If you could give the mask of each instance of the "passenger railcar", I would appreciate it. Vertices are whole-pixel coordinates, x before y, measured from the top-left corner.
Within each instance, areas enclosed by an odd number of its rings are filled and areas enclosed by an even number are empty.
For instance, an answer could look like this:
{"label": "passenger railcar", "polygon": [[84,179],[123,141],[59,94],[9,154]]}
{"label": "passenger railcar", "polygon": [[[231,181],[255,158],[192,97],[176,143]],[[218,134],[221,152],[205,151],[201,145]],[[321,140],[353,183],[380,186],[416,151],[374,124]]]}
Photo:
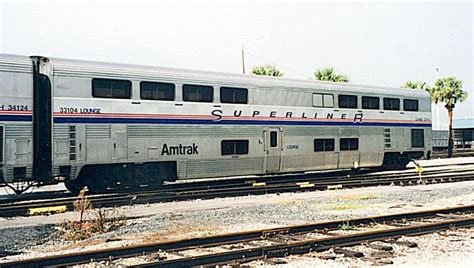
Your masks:
{"label": "passenger railcar", "polygon": [[100,192],[108,188],[150,186],[159,186],[165,180],[251,175],[319,170],[375,167],[402,168],[413,158],[429,157],[431,150],[431,98],[425,91],[267,77],[71,60],[35,56],[31,57],[0,55],[0,79],[1,85],[0,112],[0,178],[7,184],[51,184],[63,179],[68,189],[75,192],[87,185],[91,191]]}

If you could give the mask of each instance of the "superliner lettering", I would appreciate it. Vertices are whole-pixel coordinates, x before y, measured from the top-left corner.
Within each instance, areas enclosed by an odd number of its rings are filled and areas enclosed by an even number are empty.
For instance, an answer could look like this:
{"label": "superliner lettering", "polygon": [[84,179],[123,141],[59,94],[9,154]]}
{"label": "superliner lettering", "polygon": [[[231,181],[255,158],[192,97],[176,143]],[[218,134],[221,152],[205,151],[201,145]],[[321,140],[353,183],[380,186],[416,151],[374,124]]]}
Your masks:
{"label": "superliner lettering", "polygon": [[[299,114],[292,112],[285,112],[283,114],[285,118],[324,118],[324,116],[321,116],[317,113],[307,114],[305,111]],[[218,121],[222,120],[223,116],[223,111],[219,109],[211,110],[211,115],[215,117],[214,121]],[[363,113],[359,112],[352,116],[354,123],[359,122],[359,123],[363,121]],[[257,110],[254,110],[247,116],[256,117],[262,116],[261,112]],[[242,110],[234,110],[233,115],[236,118],[242,116]],[[349,118],[348,114],[343,113],[335,117],[340,117],[340,119],[347,119]],[[325,119],[335,119],[334,113],[327,113]],[[270,117],[278,117],[277,111],[271,111],[268,115]]]}
{"label": "superliner lettering", "polygon": [[188,146],[180,144],[175,146],[168,146],[167,144],[163,144],[161,155],[198,155],[198,147],[194,142],[193,144]]}

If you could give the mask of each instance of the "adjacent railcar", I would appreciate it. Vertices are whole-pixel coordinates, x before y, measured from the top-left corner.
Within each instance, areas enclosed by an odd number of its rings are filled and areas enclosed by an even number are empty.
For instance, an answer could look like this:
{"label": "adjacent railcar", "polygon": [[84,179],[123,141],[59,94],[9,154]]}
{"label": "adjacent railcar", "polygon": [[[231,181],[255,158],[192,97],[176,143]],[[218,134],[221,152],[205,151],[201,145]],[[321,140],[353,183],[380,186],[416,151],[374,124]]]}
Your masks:
{"label": "adjacent railcar", "polygon": [[432,151],[430,97],[425,91],[266,77],[71,60],[35,56],[31,57],[0,55],[0,80],[1,84],[0,115],[0,178],[7,184],[48,184],[64,180],[67,188],[75,192],[87,185],[91,191],[100,192],[109,188],[131,187],[158,187],[166,180],[252,175],[319,170],[378,167],[403,168],[411,159],[428,157]]}

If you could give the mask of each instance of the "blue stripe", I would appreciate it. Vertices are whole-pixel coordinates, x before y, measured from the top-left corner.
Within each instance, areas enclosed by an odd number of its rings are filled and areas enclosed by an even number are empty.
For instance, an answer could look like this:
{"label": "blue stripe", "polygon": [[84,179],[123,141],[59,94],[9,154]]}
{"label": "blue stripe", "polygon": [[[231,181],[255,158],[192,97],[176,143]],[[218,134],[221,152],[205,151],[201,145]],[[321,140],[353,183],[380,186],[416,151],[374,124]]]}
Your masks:
{"label": "blue stripe", "polygon": [[1,115],[0,113],[0,121],[17,121],[28,122],[26,121],[32,122],[32,115]]}
{"label": "blue stripe", "polygon": [[407,123],[372,122],[355,122],[319,121],[301,121],[267,120],[222,120],[218,121],[201,119],[168,119],[146,118],[83,118],[79,117],[73,118],[66,118],[58,117],[53,119],[55,123],[91,123],[132,124],[184,124],[231,125],[305,125],[328,126],[385,126],[408,127],[431,127],[431,124]]}
{"label": "blue stripe", "polygon": [[[65,123],[76,124],[81,123],[94,124],[98,123],[109,124],[182,124],[231,125],[291,125],[314,126],[365,126],[396,127],[431,127],[431,124],[411,123],[370,122],[354,122],[322,121],[296,121],[274,120],[222,120],[218,121],[201,119],[169,119],[147,118],[100,118],[78,117],[54,117],[54,123]],[[32,122],[32,115],[0,115],[0,121],[20,121],[25,122],[27,121]]]}

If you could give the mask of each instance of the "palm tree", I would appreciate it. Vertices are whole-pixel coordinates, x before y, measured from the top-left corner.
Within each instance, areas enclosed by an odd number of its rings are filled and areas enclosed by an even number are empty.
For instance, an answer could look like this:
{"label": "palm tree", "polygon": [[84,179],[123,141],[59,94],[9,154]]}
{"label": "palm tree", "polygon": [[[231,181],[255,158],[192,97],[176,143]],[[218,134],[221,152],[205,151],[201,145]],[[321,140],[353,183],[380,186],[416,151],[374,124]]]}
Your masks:
{"label": "palm tree", "polygon": [[349,78],[345,75],[336,73],[333,67],[328,67],[330,68],[323,68],[317,69],[315,73],[314,74],[316,80],[322,81],[341,82],[349,82]]}
{"label": "palm tree", "polygon": [[400,87],[410,89],[419,89],[424,90],[429,92],[430,89],[426,82],[418,81],[407,81]]}
{"label": "palm tree", "polygon": [[261,66],[257,66],[253,67],[252,72],[254,75],[271,76],[277,77],[281,77],[285,74],[280,71],[281,70],[276,69],[276,67],[272,65],[259,65]]}
{"label": "palm tree", "polygon": [[464,101],[467,97],[467,92],[462,90],[462,81],[457,79],[454,77],[445,77],[436,80],[434,87],[430,90],[432,101],[436,104],[443,101],[448,112],[449,125],[448,144],[448,157],[452,157],[453,145],[454,145],[453,138],[452,123],[453,109],[455,108],[455,104],[459,101],[460,102]]}

